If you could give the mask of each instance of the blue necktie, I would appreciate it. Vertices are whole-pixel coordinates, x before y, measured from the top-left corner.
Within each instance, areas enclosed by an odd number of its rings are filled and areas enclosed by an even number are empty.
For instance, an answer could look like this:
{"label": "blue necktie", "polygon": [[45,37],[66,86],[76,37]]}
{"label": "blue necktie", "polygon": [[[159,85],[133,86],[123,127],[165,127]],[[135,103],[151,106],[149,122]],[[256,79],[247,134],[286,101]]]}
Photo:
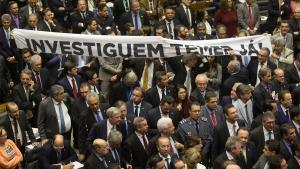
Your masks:
{"label": "blue necktie", "polygon": [[8,47],[10,47],[10,37],[9,30],[5,30],[6,34],[6,36]]}
{"label": "blue necktie", "polygon": [[138,18],[137,13],[134,13],[135,25],[135,30],[138,30],[139,27],[138,22]]}
{"label": "blue necktie", "polygon": [[97,122],[99,122],[104,119],[103,118],[101,111],[97,111],[96,114],[96,118]]}
{"label": "blue necktie", "polygon": [[66,129],[64,118],[63,111],[61,103],[59,103],[58,107],[59,105],[59,112],[61,123],[61,133],[65,133]]}

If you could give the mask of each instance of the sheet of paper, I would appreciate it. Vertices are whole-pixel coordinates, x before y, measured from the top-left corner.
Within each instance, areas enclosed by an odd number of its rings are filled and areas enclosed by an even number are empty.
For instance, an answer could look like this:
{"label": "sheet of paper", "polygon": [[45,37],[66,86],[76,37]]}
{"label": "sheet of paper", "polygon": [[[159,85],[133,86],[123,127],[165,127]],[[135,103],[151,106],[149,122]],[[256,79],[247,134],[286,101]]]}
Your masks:
{"label": "sheet of paper", "polygon": [[83,167],[84,165],[80,163],[77,161],[71,163],[74,165],[73,168],[74,169],[79,169]]}

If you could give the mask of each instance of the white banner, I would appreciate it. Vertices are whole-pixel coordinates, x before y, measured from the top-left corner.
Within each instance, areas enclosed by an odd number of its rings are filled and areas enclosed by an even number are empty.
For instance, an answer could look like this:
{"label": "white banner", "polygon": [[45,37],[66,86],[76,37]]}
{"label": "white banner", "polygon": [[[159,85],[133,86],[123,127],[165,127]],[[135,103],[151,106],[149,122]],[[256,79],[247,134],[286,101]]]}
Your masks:
{"label": "white banner", "polygon": [[263,47],[267,47],[271,50],[271,35],[261,35],[245,37],[224,39],[204,40],[190,40],[186,41],[166,39],[158,36],[118,36],[96,35],[71,34],[67,33],[60,33],[37,31],[19,29],[15,29],[13,34],[18,48],[22,49],[27,48],[40,53],[65,54],[89,56],[120,57],[132,57],[136,58],[141,57],[171,57],[195,52],[204,55],[214,55],[216,56],[227,55],[229,50],[234,50],[241,55],[257,56],[259,50]]}

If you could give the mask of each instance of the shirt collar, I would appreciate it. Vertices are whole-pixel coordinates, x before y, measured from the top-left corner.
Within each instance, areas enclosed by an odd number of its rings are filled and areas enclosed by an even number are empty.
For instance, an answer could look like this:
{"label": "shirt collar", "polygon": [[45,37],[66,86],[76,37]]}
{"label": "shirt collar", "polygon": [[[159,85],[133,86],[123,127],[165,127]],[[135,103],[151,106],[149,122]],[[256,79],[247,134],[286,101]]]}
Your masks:
{"label": "shirt collar", "polygon": [[227,151],[226,150],[226,154],[229,160],[234,160],[234,157]]}
{"label": "shirt collar", "polygon": [[159,155],[162,159],[163,158],[164,161],[166,159],[170,160],[171,159],[171,155],[170,157],[169,153],[167,157],[165,157],[159,153]]}

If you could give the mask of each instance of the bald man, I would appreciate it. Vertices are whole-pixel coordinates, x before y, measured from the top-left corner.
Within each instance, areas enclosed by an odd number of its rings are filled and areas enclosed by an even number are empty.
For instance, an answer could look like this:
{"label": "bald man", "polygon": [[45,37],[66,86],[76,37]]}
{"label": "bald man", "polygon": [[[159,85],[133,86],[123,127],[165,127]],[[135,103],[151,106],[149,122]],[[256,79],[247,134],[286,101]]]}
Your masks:
{"label": "bald man", "polygon": [[69,146],[71,144],[64,142],[64,137],[60,134],[58,134],[54,136],[52,143],[48,143],[44,145],[40,157],[41,164],[43,169],[62,169],[60,168],[67,169],[72,169],[73,167],[74,166],[70,163],[77,160],[77,156],[74,150]]}
{"label": "bald man", "polygon": [[93,142],[92,147],[93,145],[93,151],[91,155],[88,158],[85,164],[84,165],[84,169],[107,169],[109,165],[109,162],[105,160],[105,156],[107,155],[109,151],[109,147],[106,141],[102,139],[95,139]]}

